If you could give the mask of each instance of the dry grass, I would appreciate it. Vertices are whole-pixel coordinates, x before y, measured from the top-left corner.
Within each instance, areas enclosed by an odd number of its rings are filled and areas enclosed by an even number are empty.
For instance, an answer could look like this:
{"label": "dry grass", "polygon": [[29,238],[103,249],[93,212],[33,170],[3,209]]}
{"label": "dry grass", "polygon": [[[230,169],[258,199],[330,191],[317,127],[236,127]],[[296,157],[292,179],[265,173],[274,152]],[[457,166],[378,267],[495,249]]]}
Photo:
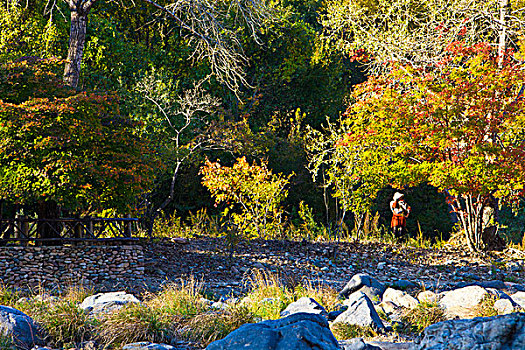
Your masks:
{"label": "dry grass", "polygon": [[498,312],[494,307],[495,302],[499,299],[497,297],[493,295],[487,294],[482,300],[475,308],[473,313],[473,317],[486,317],[497,316]]}
{"label": "dry grass", "polygon": [[113,313],[106,316],[97,327],[97,339],[107,347],[117,347],[124,344],[142,341],[147,341],[157,343],[170,343],[176,336],[180,327],[181,316],[171,315],[156,308],[150,308],[142,304],[129,304],[123,308]]}
{"label": "dry grass", "polygon": [[231,305],[227,310],[212,311],[199,315],[193,318],[186,323],[186,330],[184,333],[184,337],[190,340],[198,342],[205,346],[216,340],[221,339],[244,324],[255,322],[255,316],[250,310],[250,308],[244,305]]}
{"label": "dry grass", "polygon": [[375,337],[379,334],[370,327],[362,327],[345,323],[339,322],[331,325],[330,327],[333,333],[337,340],[346,340],[356,338],[370,338]]}

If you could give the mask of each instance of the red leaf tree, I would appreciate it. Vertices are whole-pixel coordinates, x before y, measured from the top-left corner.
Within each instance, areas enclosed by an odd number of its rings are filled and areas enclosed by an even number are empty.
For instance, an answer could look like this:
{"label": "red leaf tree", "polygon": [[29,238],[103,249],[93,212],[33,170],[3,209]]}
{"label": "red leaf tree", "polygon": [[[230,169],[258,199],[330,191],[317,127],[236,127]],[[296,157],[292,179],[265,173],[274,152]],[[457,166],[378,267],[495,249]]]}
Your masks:
{"label": "red leaf tree", "polygon": [[154,167],[161,165],[156,163],[153,152],[145,141],[135,135],[135,122],[119,114],[118,99],[110,94],[78,92],[62,84],[60,77],[56,74],[62,62],[51,59],[26,58],[12,62],[0,68],[0,198],[14,203],[35,205],[40,218],[56,217],[59,206],[73,213],[84,214],[103,209],[110,208],[129,213],[134,207],[136,196],[149,187],[152,181]]}
{"label": "red leaf tree", "polygon": [[450,203],[458,215],[469,248],[474,251],[486,249],[496,236],[494,230],[486,230],[490,224],[483,216],[495,198],[509,199],[522,194],[525,182],[525,102],[521,94],[525,78],[524,70],[508,56],[499,68],[497,54],[487,43],[468,47],[457,42],[448,48],[444,59],[435,65],[423,68],[400,66],[387,75],[370,79],[354,91],[355,103],[347,110],[336,146],[343,149],[344,159],[352,159],[356,166],[353,170],[360,180],[380,176],[386,181],[375,181],[399,187],[427,182],[442,190],[450,193]]}

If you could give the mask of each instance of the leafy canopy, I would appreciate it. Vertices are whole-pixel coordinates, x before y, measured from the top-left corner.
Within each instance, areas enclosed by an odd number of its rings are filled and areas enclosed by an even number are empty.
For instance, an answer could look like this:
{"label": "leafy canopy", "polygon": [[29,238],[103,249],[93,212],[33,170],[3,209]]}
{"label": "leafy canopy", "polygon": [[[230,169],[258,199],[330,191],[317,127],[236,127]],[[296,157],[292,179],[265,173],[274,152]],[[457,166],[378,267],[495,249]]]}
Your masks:
{"label": "leafy canopy", "polygon": [[153,153],[145,142],[134,134],[136,124],[129,119],[119,114],[118,100],[114,95],[84,92],[79,93],[62,85],[60,77],[55,74],[62,62],[55,59],[40,59],[32,57],[6,64],[0,68],[0,198],[22,204],[30,204],[42,201],[53,201],[71,210],[80,212],[110,207],[125,211],[129,210],[134,202],[134,197],[151,185],[153,168],[159,165],[153,158]]}

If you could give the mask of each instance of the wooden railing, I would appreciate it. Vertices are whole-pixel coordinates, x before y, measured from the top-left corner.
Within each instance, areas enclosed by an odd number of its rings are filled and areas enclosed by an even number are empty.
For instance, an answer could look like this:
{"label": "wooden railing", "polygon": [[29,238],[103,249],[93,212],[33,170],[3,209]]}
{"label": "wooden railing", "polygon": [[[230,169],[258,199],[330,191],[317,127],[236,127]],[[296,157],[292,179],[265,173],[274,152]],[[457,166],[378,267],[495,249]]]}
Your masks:
{"label": "wooden railing", "polygon": [[0,244],[4,245],[8,242],[24,242],[33,241],[37,242],[56,241],[83,241],[126,240],[136,240],[135,234],[137,230],[138,218],[97,218],[93,217],[78,219],[80,218],[40,219],[32,219],[24,217],[18,217],[14,219],[0,219]]}

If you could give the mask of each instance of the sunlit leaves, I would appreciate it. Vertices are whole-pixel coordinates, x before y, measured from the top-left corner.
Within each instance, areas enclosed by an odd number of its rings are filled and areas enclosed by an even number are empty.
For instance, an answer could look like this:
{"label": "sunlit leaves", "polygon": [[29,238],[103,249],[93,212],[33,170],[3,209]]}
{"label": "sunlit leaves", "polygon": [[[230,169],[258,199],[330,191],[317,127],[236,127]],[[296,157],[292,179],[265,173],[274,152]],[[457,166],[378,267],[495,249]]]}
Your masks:
{"label": "sunlit leaves", "polygon": [[[47,69],[47,60],[32,59],[15,63],[4,67],[0,92],[0,168],[0,198],[22,204],[34,203],[40,200],[52,200],[70,210],[80,212],[110,207],[126,211],[132,209],[134,197],[147,188],[151,182],[153,168],[156,164],[152,153],[145,142],[134,134],[135,123],[124,116],[119,115],[117,98],[113,95],[85,92],[80,94],[61,85],[60,78]],[[8,86],[18,86],[17,95],[13,95]],[[15,77],[5,72],[20,71],[19,75]]]}
{"label": "sunlit leaves", "polygon": [[260,166],[254,163],[250,165],[244,157],[238,159],[232,167],[221,166],[219,162],[211,163],[208,159],[200,172],[203,176],[203,184],[211,193],[217,204],[225,204],[226,208],[223,214],[231,216],[235,224],[239,226],[239,229],[249,235],[260,237],[265,237],[279,230],[282,211],[279,205],[287,196],[286,186],[291,176],[283,176],[279,174],[274,174],[268,168],[266,162],[262,161]]}

